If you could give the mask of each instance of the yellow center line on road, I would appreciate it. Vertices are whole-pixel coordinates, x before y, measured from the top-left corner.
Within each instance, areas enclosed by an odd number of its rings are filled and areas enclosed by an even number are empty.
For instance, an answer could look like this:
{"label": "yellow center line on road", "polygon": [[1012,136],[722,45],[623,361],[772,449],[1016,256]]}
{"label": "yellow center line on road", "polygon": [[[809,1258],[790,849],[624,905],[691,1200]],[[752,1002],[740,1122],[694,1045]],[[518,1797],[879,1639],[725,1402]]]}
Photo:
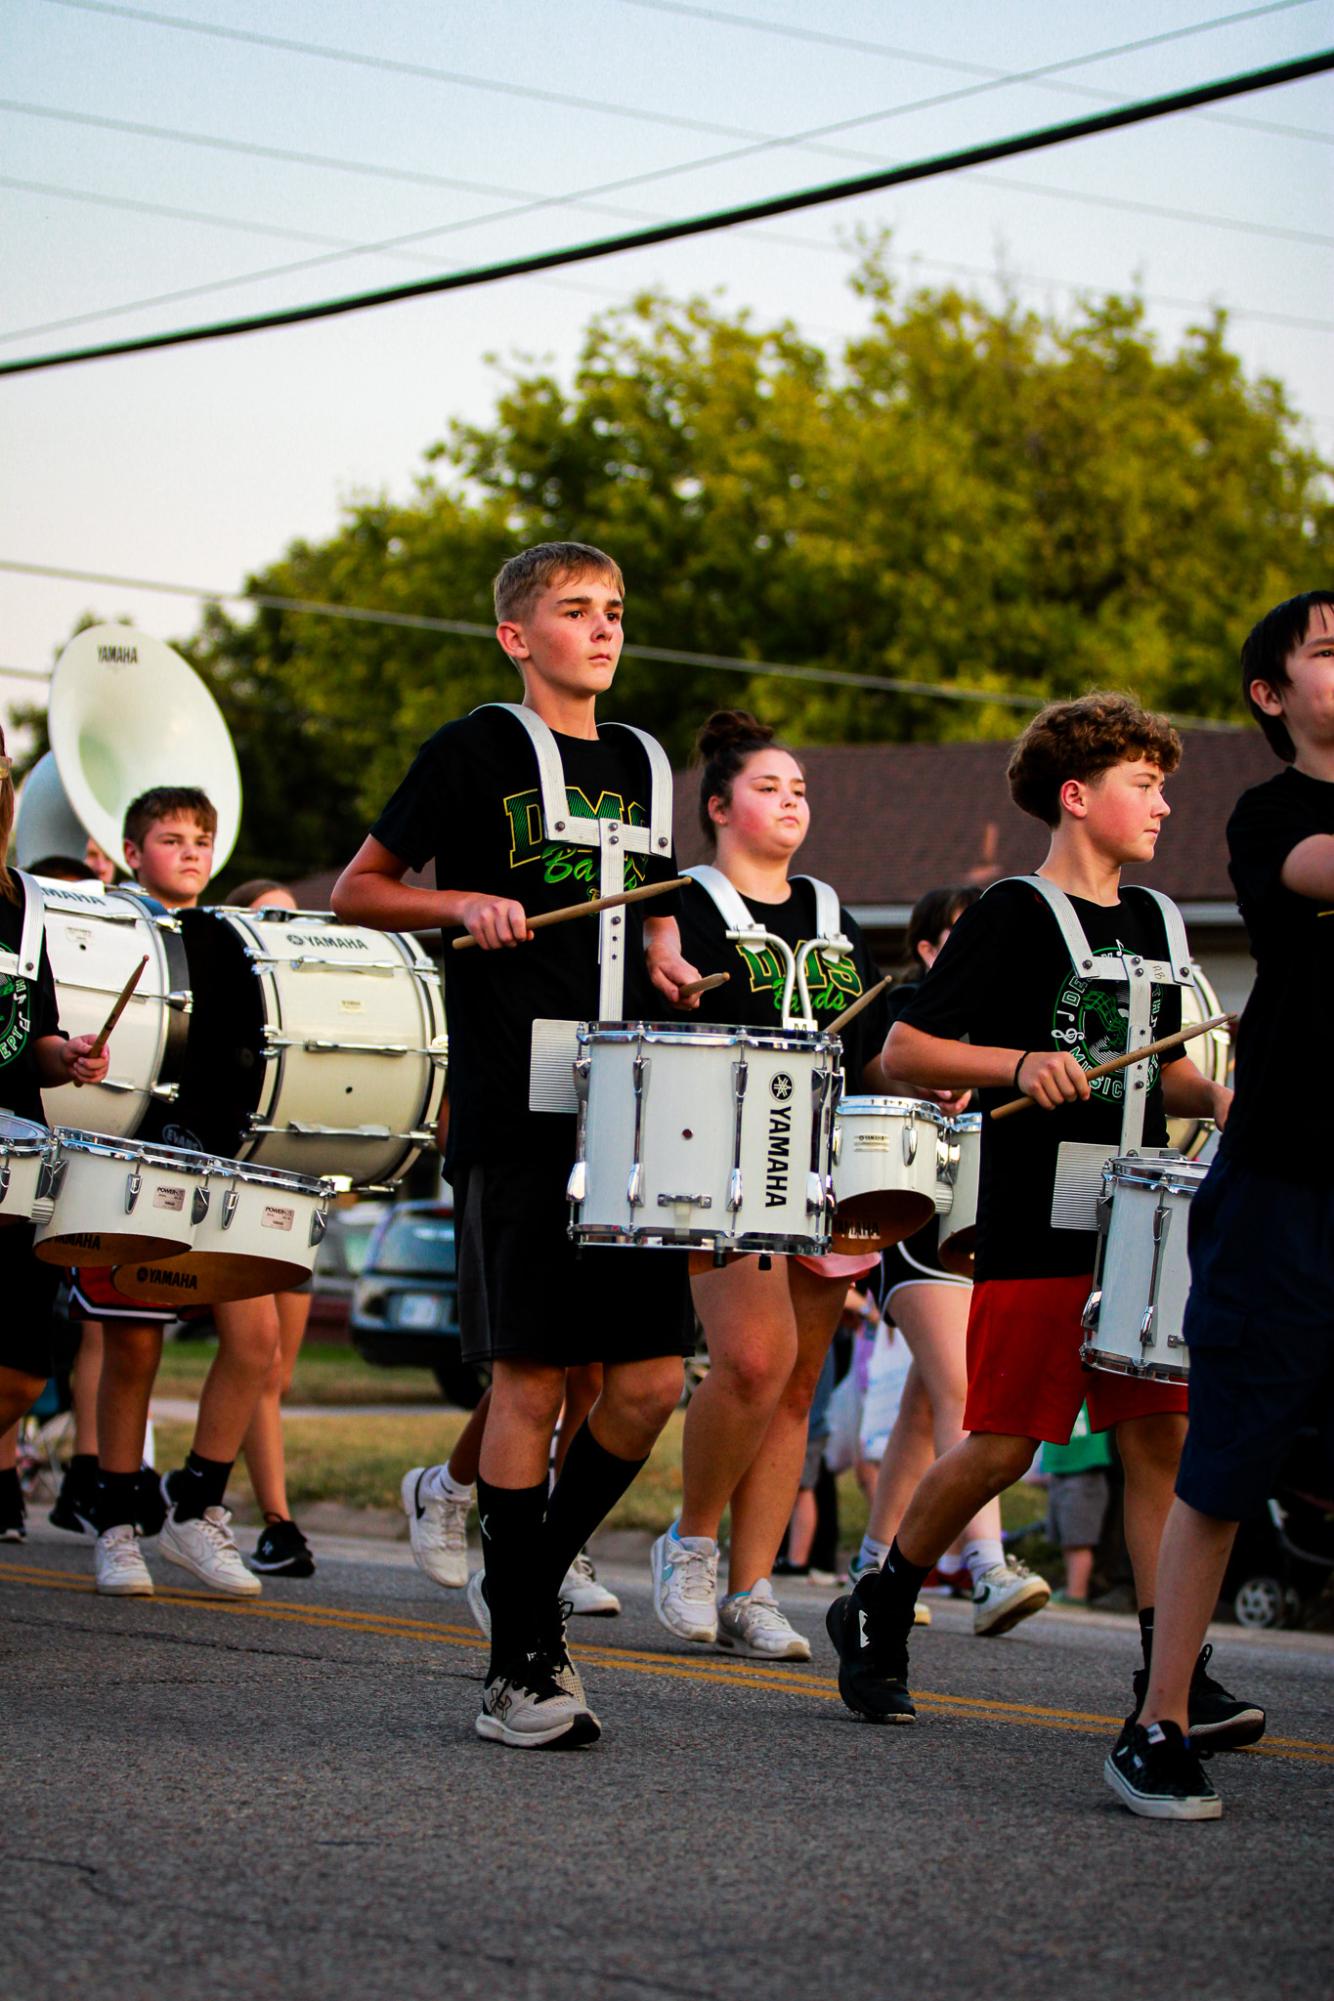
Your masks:
{"label": "yellow center line on road", "polygon": [[[484,1643],[475,1627],[444,1625],[402,1615],[347,1607],[290,1605],[210,1596],[197,1590],[157,1590],[152,1601],[137,1601],[343,1633],[412,1640],[421,1643],[479,1649]],[[576,1659],[624,1672],[838,1702],[837,1683],[815,1677],[800,1668],[714,1658],[695,1660],[648,1650],[580,1643],[570,1649]],[[914,1691],[914,1701],[920,1709],[967,1719],[1013,1722],[1032,1727],[1101,1735],[1123,1722],[1120,1716],[930,1691]],[[95,1596],[93,1580],[52,1568],[0,1562],[0,1583]],[[1252,1750],[1259,1754],[1334,1766],[1334,1744],[1296,1738],[1268,1737]]]}

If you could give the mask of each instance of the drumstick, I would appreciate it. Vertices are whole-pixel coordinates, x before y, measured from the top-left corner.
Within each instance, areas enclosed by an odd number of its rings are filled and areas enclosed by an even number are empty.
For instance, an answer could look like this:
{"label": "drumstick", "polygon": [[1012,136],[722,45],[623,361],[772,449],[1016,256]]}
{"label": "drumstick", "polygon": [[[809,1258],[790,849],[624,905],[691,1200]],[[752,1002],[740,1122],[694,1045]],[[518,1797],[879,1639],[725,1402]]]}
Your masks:
{"label": "drumstick", "polygon": [[884,977],[852,1003],[837,1019],[829,1024],[829,1032],[840,1035],[851,1020],[863,1010],[893,982],[893,974]]}
{"label": "drumstick", "polygon": [[[101,1054],[129,1001],[148,962],[146,954],[131,974],[98,1033],[88,1053],[89,1058],[95,1058]],[[82,1080],[74,1079],[76,1088],[82,1088]]]}
{"label": "drumstick", "polygon": [[726,971],[709,975],[688,983],[678,988],[678,1001],[684,1001],[717,989],[729,981],[730,976]]}
{"label": "drumstick", "polygon": [[[657,884],[646,885],[611,896],[569,906],[527,917],[526,922],[530,931],[594,914],[626,904],[649,899],[686,886],[690,879],[684,877]],[[456,951],[469,948],[478,942],[470,933],[451,940],[452,949]]]}
{"label": "drumstick", "polygon": [[[1128,1052],[1085,1073],[1091,1082],[1138,1062],[1173,1049],[1200,1035],[1231,1024],[1236,1017],[1224,1014],[1185,1028],[1133,1051]],[[1031,1097],[1023,1096],[1004,1103],[990,1112],[991,1120],[1008,1117],[1035,1103]]]}

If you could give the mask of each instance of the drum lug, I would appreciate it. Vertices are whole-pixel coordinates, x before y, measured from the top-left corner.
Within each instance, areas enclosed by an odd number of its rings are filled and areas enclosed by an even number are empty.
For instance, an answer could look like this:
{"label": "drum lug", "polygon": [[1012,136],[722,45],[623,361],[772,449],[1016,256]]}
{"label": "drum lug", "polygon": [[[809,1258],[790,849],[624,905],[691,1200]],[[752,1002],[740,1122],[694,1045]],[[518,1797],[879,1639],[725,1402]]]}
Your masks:
{"label": "drum lug", "polygon": [[642,1143],[644,1104],[648,1071],[651,1065],[640,1049],[632,1061],[632,1076],[634,1099],[633,1159],[627,1185],[627,1202],[632,1209],[641,1205],[643,1180]]}
{"label": "drum lug", "polygon": [[[1081,1313],[1081,1328],[1091,1336],[1097,1332],[1102,1296],[1102,1288],[1095,1288],[1090,1294]],[[1080,1359],[1084,1359],[1082,1349]]]}
{"label": "drum lug", "polygon": [[806,1204],[807,1212],[814,1215],[820,1214],[825,1206],[825,1186],[823,1177],[817,1172],[809,1172],[807,1179],[807,1193]]}
{"label": "drum lug", "polygon": [[174,1011],[185,1014],[191,1014],[193,1010],[193,996],[191,991],[185,990],[173,990],[162,997],[166,1006]]}
{"label": "drum lug", "polygon": [[11,1178],[11,1171],[7,1158],[0,1166],[0,1203],[2,1205],[9,1189]]}
{"label": "drum lug", "polygon": [[238,1207],[239,1199],[238,1191],[233,1187],[228,1189],[224,1195],[221,1214],[221,1226],[224,1231],[230,1228]]}
{"label": "drum lug", "polygon": [[712,1196],[708,1194],[679,1194],[659,1193],[657,1199],[659,1207],[678,1207],[708,1209],[712,1207]]}
{"label": "drum lug", "polygon": [[904,1165],[909,1167],[915,1161],[918,1145],[918,1138],[915,1123],[910,1118],[904,1125],[902,1135],[902,1146]]}
{"label": "drum lug", "polygon": [[67,1160],[58,1157],[44,1159],[39,1175],[38,1192],[38,1199],[54,1202],[59,1195],[67,1170]]}
{"label": "drum lug", "polygon": [[137,1171],[132,1171],[126,1176],[125,1209],[127,1214],[132,1213],[134,1209],[142,1189],[142,1177]]}
{"label": "drum lug", "polygon": [[155,1083],[151,1088],[150,1096],[161,1102],[175,1103],[179,1096],[179,1083],[163,1084]]}
{"label": "drum lug", "polygon": [[310,1227],[309,1240],[310,1246],[317,1246],[323,1241],[327,1231],[327,1212],[323,1209],[317,1209],[312,1213]]}
{"label": "drum lug", "polygon": [[572,1206],[581,1206],[587,1198],[587,1182],[588,1170],[586,1160],[580,1159],[574,1163],[567,1182],[566,1199]]}
{"label": "drum lug", "polygon": [[741,1209],[743,1201],[743,1175],[740,1167],[736,1166],[730,1171],[728,1181],[727,1208],[734,1213]]}
{"label": "drum lug", "polygon": [[210,1205],[210,1196],[207,1187],[195,1188],[192,1199],[192,1221],[196,1226],[206,1218]]}

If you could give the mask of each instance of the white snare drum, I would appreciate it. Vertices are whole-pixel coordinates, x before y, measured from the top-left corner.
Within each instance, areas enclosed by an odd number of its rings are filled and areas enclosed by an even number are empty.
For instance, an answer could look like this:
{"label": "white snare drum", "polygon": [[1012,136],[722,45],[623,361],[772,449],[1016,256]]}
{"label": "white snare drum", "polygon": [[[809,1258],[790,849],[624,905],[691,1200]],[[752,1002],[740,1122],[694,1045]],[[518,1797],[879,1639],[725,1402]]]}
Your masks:
{"label": "white snare drum", "polygon": [[1128,1156],[1111,1159],[1103,1173],[1103,1190],[1098,1199],[1099,1250],[1093,1290],[1084,1310],[1081,1360],[1094,1368],[1159,1381],[1184,1382],[1189,1376],[1189,1355],[1181,1334],[1190,1279],[1187,1239],[1190,1200],[1208,1173],[1205,1166],[1170,1155]]}
{"label": "white snare drum", "polygon": [[199,1202],[207,1177],[208,1160],[180,1150],[113,1139],[92,1133],[62,1128],[57,1130],[49,1179],[53,1202],[50,1217],[36,1222],[35,1255],[49,1264],[99,1267],[136,1259],[168,1257],[191,1248]]}
{"label": "white snare drum", "polygon": [[195,1225],[192,1247],[183,1254],[156,1262],[151,1258],[118,1266],[111,1275],[114,1288],[130,1300],[155,1304],[200,1304],[256,1297],[302,1284],[311,1275],[317,1247],[324,1235],[327,1209],[333,1190],[331,1182],[236,1162],[207,1160],[202,1213]]}
{"label": "white snare drum", "polygon": [[[1231,1058],[1231,1037],[1227,1028],[1219,1028],[1195,1039],[1183,1052],[1192,1057],[1198,1068],[1214,1083],[1227,1084]],[[1200,966],[1191,964],[1192,983],[1180,989],[1182,1026],[1188,1027],[1213,1018],[1224,1011],[1218,997]],[[1169,1144],[1173,1150],[1191,1159],[1201,1152],[1214,1128],[1211,1121],[1178,1117],[1167,1121]]]}
{"label": "white snare drum", "polygon": [[213,1150],[297,1175],[346,1177],[355,1186],[386,1185],[400,1178],[432,1138],[445,1084],[446,1039],[440,976],[414,937],[340,924],[327,913],[218,908],[183,913],[183,931],[196,998],[182,1099],[183,1114]]}
{"label": "white snare drum", "polygon": [[53,1150],[53,1136],[46,1127],[0,1110],[0,1224],[29,1221],[37,1214],[44,1168]]}
{"label": "white snare drum", "polygon": [[927,1223],[938,1207],[938,1185],[949,1120],[931,1103],[898,1097],[850,1096],[839,1101],[834,1120],[832,1186],[835,1207],[831,1245],[835,1252],[870,1252],[903,1240]]}
{"label": "white snare drum", "polygon": [[187,963],[178,919],[153,913],[142,899],[127,891],[104,891],[99,883],[74,884],[42,881],[47,952],[55,983],[61,1027],[72,1036],[98,1032],[138,962],[146,955],[149,961],[108,1045],[111,1068],[102,1084],[77,1087],[71,1083],[44,1093],[44,1106],[53,1125],[67,1124],[121,1138],[133,1138],[154,1103],[175,1101],[184,1065],[191,1000]]}
{"label": "white snare drum", "polygon": [[974,1263],[982,1136],[982,1116],[975,1113],[965,1113],[949,1121],[948,1134],[947,1202],[942,1206],[938,1242],[938,1260],[943,1269],[958,1276],[971,1277]]}
{"label": "white snare drum", "polygon": [[841,1059],[838,1040],[815,1032],[683,1024],[580,1024],[575,1072],[579,1109],[577,1157],[567,1189],[573,1212],[570,1233],[579,1243],[692,1247],[712,1251],[819,1254],[829,1248],[831,1114]]}

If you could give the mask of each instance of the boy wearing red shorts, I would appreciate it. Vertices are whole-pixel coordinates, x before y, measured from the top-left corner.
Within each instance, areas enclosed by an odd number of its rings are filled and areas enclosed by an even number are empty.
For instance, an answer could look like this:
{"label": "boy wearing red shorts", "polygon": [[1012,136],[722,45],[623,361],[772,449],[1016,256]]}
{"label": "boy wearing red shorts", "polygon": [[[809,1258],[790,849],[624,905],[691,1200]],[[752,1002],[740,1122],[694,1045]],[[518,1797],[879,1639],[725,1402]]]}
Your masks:
{"label": "boy wearing red shorts", "polygon": [[[1125,695],[1097,693],[1046,708],[1022,734],[1007,773],[1015,803],[1051,828],[1050,848],[1036,877],[1004,880],[963,914],[917,995],[891,1029],[883,1061],[893,1075],[921,1088],[979,1091],[984,1114],[1019,1092],[1038,1109],[1000,1124],[984,1119],[974,1297],[970,1314],[965,1439],[935,1462],[917,1489],[884,1567],[831,1608],[827,1626],[840,1657],[839,1689],[850,1709],[870,1722],[911,1722],[915,1712],[907,1686],[907,1637],[921,1580],[979,1508],[1024,1474],[1041,1440],[1065,1444],[1085,1400],[1094,1431],[1114,1429],[1126,1476],[1125,1529],[1137,1589],[1146,1670],[1151,1646],[1157,1553],[1186,1429],[1186,1387],[1082,1368],[1080,1316],[1092,1288],[1096,1232],[1052,1225],[1063,1143],[1085,1144],[1084,1161],[1166,1144],[1165,1114],[1225,1120],[1231,1093],[1207,1080],[1185,1053],[1149,1061],[1091,1083],[1087,1073],[1119,1054],[1175,1031],[1180,1025],[1179,981],[1189,972],[1184,933],[1175,909],[1145,889],[1121,888],[1121,868],[1151,861],[1168,808],[1162,786],[1180,760],[1180,741],[1167,719],[1146,713]],[[1218,1688],[1199,1666],[1192,1689],[1192,1730],[1220,1747],[1259,1735],[1264,1715]]]}

